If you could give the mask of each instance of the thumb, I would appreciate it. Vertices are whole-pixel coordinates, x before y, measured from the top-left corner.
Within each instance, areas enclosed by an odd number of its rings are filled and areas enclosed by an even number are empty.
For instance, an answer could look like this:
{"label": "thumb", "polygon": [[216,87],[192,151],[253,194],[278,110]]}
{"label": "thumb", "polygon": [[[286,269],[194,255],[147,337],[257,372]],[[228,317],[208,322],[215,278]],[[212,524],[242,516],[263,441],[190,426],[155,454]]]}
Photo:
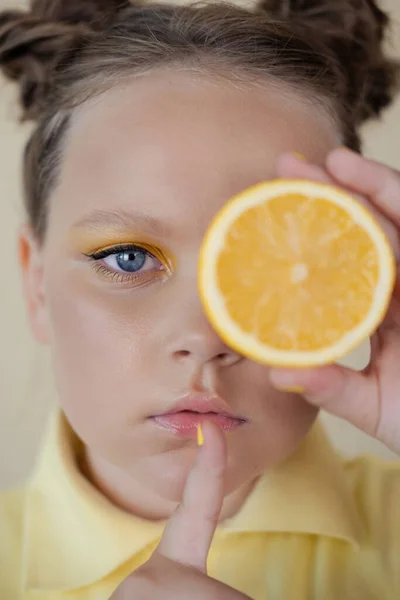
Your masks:
{"label": "thumb", "polygon": [[187,478],[182,500],[177,510],[167,524],[156,552],[172,560],[198,569],[206,573],[206,564],[208,554],[218,521],[224,496],[224,478],[227,461],[227,453],[225,437],[221,429],[212,423],[204,422],[203,427],[204,444],[199,448],[196,460]]}
{"label": "thumb", "polygon": [[380,416],[380,404],[378,400],[378,395],[376,381],[366,373],[356,371],[337,365],[330,365],[309,369],[300,369],[294,370],[273,368],[270,372],[270,379],[275,388],[285,391],[291,391],[299,393],[311,404],[347,421],[368,434],[376,437]]}

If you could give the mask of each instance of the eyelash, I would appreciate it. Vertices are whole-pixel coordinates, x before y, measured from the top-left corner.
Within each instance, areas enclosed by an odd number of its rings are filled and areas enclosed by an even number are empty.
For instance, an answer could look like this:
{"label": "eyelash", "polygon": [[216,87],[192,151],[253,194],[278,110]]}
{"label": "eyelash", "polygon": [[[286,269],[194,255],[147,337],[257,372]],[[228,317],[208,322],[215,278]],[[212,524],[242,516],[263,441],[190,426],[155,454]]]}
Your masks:
{"label": "eyelash", "polygon": [[[160,251],[154,247],[153,253],[144,246],[137,244],[121,244],[84,255],[93,263],[93,267],[97,273],[116,283],[136,282],[140,278],[144,284],[153,279],[155,274],[160,273],[164,273],[168,265],[166,260]],[[144,252],[148,256],[160,262],[166,268],[162,268],[158,271],[151,270],[147,271],[139,271],[130,273],[119,271],[115,271],[98,262],[104,259],[115,254],[126,252],[138,251]]]}

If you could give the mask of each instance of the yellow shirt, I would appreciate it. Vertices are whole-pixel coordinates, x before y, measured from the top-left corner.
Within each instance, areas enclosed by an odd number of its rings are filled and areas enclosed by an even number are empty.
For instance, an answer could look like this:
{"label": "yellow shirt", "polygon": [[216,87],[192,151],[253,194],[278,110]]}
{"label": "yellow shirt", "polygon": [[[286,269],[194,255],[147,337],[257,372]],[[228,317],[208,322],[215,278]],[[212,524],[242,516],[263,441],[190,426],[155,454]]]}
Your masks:
{"label": "yellow shirt", "polygon": [[[384,463],[371,457],[343,463],[331,447],[318,424],[290,459],[262,477],[238,514],[218,527],[209,558],[209,574],[258,600],[400,600],[400,462]],[[164,525],[136,518],[114,507],[84,479],[77,467],[79,444],[62,416],[58,414],[53,420],[37,467],[29,484],[24,490],[0,493],[0,600],[107,600],[121,581],[150,556],[160,537]]]}

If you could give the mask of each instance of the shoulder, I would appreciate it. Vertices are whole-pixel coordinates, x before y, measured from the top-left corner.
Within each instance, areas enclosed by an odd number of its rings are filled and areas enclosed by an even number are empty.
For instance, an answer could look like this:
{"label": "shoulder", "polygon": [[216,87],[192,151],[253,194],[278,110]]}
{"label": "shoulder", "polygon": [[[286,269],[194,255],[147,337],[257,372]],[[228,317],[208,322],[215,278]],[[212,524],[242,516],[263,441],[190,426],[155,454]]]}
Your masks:
{"label": "shoulder", "polygon": [[7,491],[0,491],[0,574],[7,573],[7,577],[0,576],[0,598],[15,598],[20,580],[20,571],[22,563],[22,538],[25,491],[24,489]]}

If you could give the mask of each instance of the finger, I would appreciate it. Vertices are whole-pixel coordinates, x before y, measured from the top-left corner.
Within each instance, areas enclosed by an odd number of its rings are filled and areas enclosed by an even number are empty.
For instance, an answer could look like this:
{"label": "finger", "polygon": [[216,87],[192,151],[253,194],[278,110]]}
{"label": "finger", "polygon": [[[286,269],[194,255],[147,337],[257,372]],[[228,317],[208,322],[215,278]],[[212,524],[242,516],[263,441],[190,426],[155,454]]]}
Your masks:
{"label": "finger", "polygon": [[209,422],[205,422],[203,426],[204,444],[199,449],[195,463],[190,472],[184,490],[182,502],[167,524],[157,550],[161,554],[170,559],[206,572],[206,563],[209,550],[218,521],[224,495],[224,478],[227,460],[227,449],[224,435],[220,428]]}
{"label": "finger", "polygon": [[208,576],[197,569],[189,568],[177,562],[158,554],[133,572],[130,576],[131,585],[128,578],[122,585],[126,590],[125,596],[117,596],[112,600],[154,600],[162,598],[166,600],[251,600],[248,596],[213,578]]}
{"label": "finger", "polygon": [[342,147],[333,151],[328,157],[326,163],[326,167],[328,171],[337,181],[358,193],[366,196],[391,220],[400,228],[400,173],[380,163],[365,158],[359,154],[352,151],[346,148]]}
{"label": "finger", "polygon": [[370,435],[375,436],[379,425],[379,403],[377,386],[374,379],[363,373],[358,372],[336,365],[329,366],[313,369],[285,370],[281,369],[272,369],[270,373],[271,382],[277,389],[286,390],[297,388],[302,389],[302,395],[313,405],[349,422]]}
{"label": "finger", "polygon": [[302,159],[295,154],[287,153],[280,156],[277,162],[277,174],[279,177],[292,179],[294,178],[315,180],[322,183],[333,184],[333,179],[328,174],[325,169],[317,165],[307,162],[306,158]]}
{"label": "finger", "polygon": [[373,212],[381,224],[393,249],[394,255],[398,264],[397,279],[394,293],[398,298],[400,294],[400,264],[400,172],[375,161],[364,158],[360,154],[353,152],[346,148],[338,148],[329,155],[326,162],[327,169],[333,178],[340,184],[345,186],[358,194],[362,194],[369,199],[373,207],[386,217],[384,220]]}

